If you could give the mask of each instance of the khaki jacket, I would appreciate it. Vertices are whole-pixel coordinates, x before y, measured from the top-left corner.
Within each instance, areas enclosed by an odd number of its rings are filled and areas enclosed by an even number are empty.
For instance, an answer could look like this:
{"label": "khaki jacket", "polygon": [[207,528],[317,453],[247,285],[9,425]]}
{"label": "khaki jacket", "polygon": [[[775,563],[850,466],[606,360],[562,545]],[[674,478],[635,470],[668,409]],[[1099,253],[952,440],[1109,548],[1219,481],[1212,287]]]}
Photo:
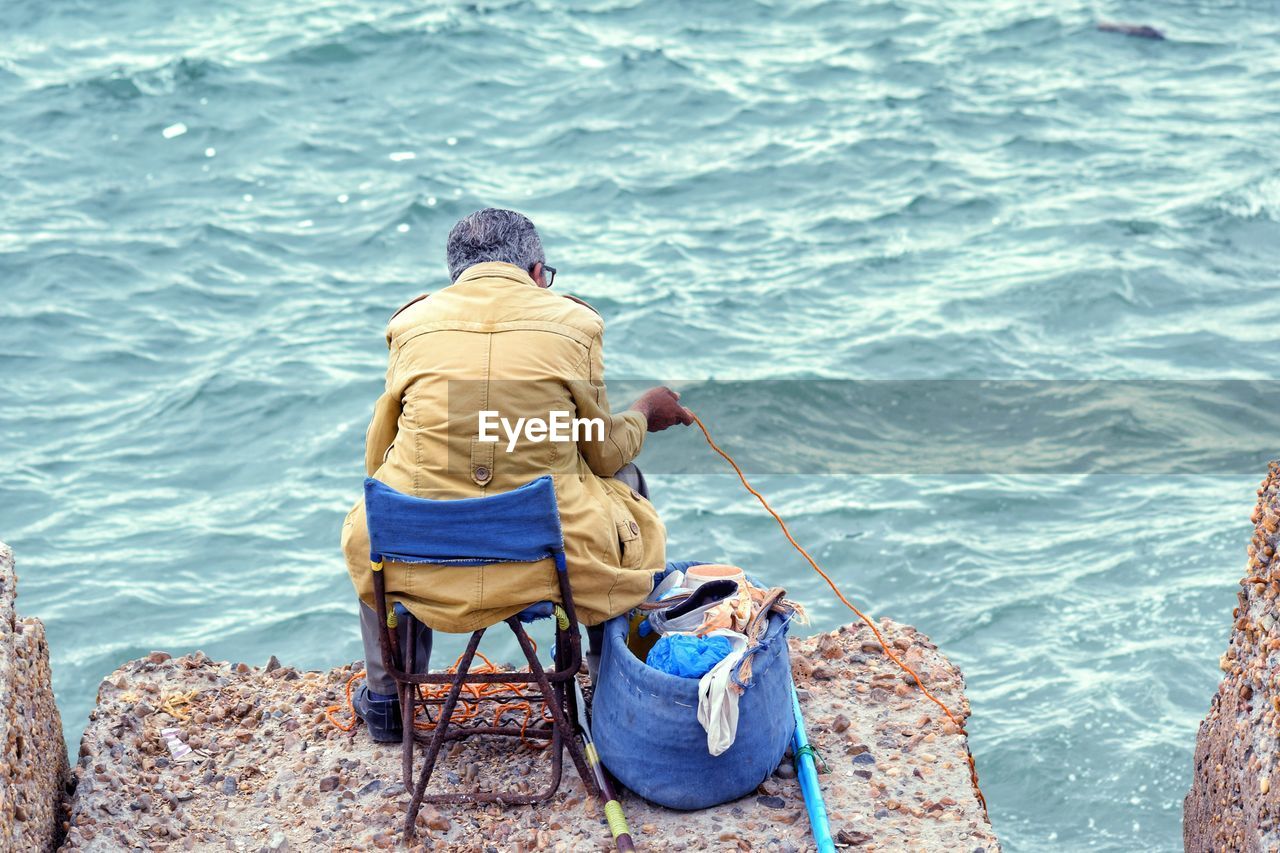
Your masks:
{"label": "khaki jacket", "polygon": [[[611,413],[603,379],[603,321],[588,305],[537,286],[523,270],[505,263],[482,263],[467,269],[452,286],[410,303],[393,316],[386,331],[390,352],[385,391],[377,402],[366,438],[366,472],[399,491],[431,499],[468,498],[506,492],[548,473],[554,480],[577,616],[585,624],[596,624],[637,605],[651,591],[653,574],[665,563],[665,529],[651,503],[610,476],[640,453],[647,425],[640,412]],[[400,601],[429,627],[449,632],[467,632],[498,622],[536,601],[560,599],[553,562],[483,566],[385,564],[389,598]],[[507,452],[507,434],[500,429],[498,443],[479,442],[481,410],[496,411],[514,424],[516,417],[548,418],[551,411],[566,411],[576,418],[600,418],[605,424],[603,439],[581,432],[577,443],[527,440],[522,433],[512,453]],[[373,607],[368,535],[362,500],[347,515],[341,541],[351,579],[361,600]]]}

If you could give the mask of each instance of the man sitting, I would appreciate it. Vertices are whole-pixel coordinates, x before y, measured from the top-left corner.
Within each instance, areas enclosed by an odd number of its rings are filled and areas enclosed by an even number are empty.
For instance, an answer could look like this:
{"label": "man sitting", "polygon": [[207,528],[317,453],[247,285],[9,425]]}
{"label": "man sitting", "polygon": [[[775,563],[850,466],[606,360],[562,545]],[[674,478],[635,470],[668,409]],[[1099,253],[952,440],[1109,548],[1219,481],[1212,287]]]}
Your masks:
{"label": "man sitting", "polygon": [[[665,561],[665,530],[632,461],[640,451],[646,434],[693,421],[674,392],[664,387],[650,389],[622,414],[611,413],[604,384],[603,321],[587,303],[550,292],[556,270],[546,265],[541,239],[530,220],[514,211],[489,208],[458,221],[448,236],[447,257],[452,286],[409,302],[391,317],[386,336],[390,351],[386,383],[366,435],[366,473],[403,493],[431,499],[473,498],[509,491],[543,475],[553,476],[577,616],[590,627],[632,608],[646,597]],[[427,627],[450,632],[468,632],[502,621],[534,601],[559,599],[554,567],[549,559],[540,564],[476,566],[384,564],[387,589]],[[395,684],[383,668],[373,598],[367,527],[362,500],[348,514],[341,537],[348,568],[359,598],[367,678],[354,703],[375,741],[401,740],[401,718]],[[535,429],[495,431],[495,418],[548,420],[555,414],[588,423],[570,442],[549,440]],[[416,639],[418,671],[428,670],[432,631],[424,629]],[[588,628],[594,652],[600,633]],[[401,649],[411,640],[401,627]]]}

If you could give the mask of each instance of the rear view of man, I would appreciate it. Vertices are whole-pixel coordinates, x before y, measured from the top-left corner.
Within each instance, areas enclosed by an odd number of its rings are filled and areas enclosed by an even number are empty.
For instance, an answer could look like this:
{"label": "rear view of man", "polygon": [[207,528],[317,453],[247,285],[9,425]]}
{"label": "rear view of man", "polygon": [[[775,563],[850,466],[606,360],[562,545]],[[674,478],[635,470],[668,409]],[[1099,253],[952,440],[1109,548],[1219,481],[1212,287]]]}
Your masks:
{"label": "rear view of man", "polygon": [[[386,383],[366,436],[366,473],[402,492],[430,499],[458,499],[504,493],[545,474],[553,477],[578,617],[590,627],[635,606],[648,594],[665,561],[665,530],[632,461],[641,450],[645,434],[692,421],[675,393],[661,386],[647,391],[626,412],[611,413],[603,379],[603,321],[590,305],[550,292],[556,270],[546,265],[541,240],[531,221],[515,211],[488,208],[458,221],[448,236],[447,257],[452,286],[409,302],[393,316],[386,331],[390,352]],[[427,626],[450,632],[468,632],[500,621],[534,601],[559,599],[553,566],[549,560],[538,564],[477,566],[385,564],[387,590]],[[394,683],[383,670],[373,603],[366,521],[362,501],[350,511],[341,536],[348,569],[359,596],[367,677],[355,704],[375,740],[400,740],[401,721]],[[584,422],[572,440],[548,440],[545,431],[507,429],[494,434],[497,418],[509,424],[550,420],[554,415]],[[419,670],[427,670],[432,632],[417,637]]]}

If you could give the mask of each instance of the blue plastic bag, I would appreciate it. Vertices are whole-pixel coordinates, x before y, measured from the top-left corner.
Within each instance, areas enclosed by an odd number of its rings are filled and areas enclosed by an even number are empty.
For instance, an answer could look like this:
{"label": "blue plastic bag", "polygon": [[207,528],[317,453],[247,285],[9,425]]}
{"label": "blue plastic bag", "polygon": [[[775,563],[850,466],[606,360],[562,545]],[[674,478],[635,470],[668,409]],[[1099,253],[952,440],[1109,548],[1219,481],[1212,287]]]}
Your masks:
{"label": "blue plastic bag", "polygon": [[660,638],[648,654],[646,662],[649,667],[683,678],[700,678],[728,655],[732,647],[728,638],[721,636],[701,637],[690,634],[669,634]]}

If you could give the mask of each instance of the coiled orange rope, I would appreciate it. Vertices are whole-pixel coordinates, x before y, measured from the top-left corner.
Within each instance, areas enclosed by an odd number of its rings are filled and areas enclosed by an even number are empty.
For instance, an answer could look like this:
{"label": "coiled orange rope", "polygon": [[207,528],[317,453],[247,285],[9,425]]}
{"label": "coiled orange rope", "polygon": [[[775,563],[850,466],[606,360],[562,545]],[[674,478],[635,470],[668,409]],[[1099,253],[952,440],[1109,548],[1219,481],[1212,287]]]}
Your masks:
{"label": "coiled orange rope", "polygon": [[[534,686],[525,684],[499,682],[495,683],[464,683],[461,690],[470,699],[462,698],[450,717],[450,725],[471,720],[479,715],[482,701],[499,702],[494,707],[493,726],[498,726],[504,714],[511,711],[524,712],[520,735],[522,742],[532,746],[545,747],[547,743],[526,740],[525,732],[534,715],[533,703],[523,698],[526,690]],[[356,722],[352,693],[354,683],[365,677],[365,672],[357,672],[347,681],[345,687],[345,707],[351,722],[343,723],[335,714],[344,707],[339,704],[325,708],[325,714],[330,723],[342,731],[349,732],[355,728]],[[421,698],[443,700],[450,688],[449,684],[418,685]],[[473,673],[496,673],[502,671],[482,653],[476,652],[475,656],[483,661],[483,665],[468,670]],[[414,727],[420,730],[433,730],[438,722],[427,718],[414,720]],[[445,673],[455,673],[461,661],[461,655]],[[540,703],[544,720],[550,720],[545,704]],[[520,701],[500,701],[508,694]],[[536,652],[536,644],[531,637],[530,641]],[[426,709],[418,708],[420,714]]]}
{"label": "coiled orange rope", "polygon": [[[702,432],[710,447],[733,468],[743,485],[761,504],[768,513],[776,520],[787,539],[829,586],[839,600],[859,617],[871,630],[887,656],[901,669],[911,677],[924,695],[941,709],[946,716],[967,739],[968,734],[962,722],[943,702],[933,695],[916,672],[893,652],[872,620],[848,600],[827,573],[823,571],[807,551],[795,540],[781,516],[773,509],[761,493],[751,486],[740,467],[729,454],[718,446],[700,418],[690,410],[692,418]],[[966,748],[972,784],[976,795],[985,813],[988,808],[979,784],[974,757],[966,742]]]}

